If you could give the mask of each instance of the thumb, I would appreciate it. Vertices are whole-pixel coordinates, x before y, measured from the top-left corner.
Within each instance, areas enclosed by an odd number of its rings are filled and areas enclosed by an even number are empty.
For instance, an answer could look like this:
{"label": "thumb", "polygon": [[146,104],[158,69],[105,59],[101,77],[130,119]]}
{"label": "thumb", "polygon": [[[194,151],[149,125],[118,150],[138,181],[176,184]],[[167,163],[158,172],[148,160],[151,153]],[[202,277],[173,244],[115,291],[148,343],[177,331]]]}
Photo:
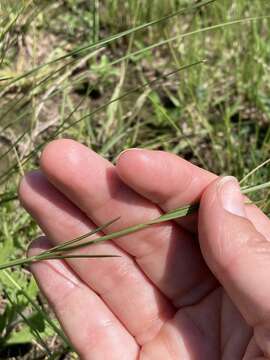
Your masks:
{"label": "thumb", "polygon": [[236,179],[232,177],[225,177],[212,183],[206,190],[202,197],[199,213],[199,233],[200,243],[203,255],[209,267],[218,279],[249,325],[254,327],[254,334],[257,343],[266,356],[270,356],[270,243],[263,235],[258,232],[246,215],[243,195],[241,193],[239,185]]}

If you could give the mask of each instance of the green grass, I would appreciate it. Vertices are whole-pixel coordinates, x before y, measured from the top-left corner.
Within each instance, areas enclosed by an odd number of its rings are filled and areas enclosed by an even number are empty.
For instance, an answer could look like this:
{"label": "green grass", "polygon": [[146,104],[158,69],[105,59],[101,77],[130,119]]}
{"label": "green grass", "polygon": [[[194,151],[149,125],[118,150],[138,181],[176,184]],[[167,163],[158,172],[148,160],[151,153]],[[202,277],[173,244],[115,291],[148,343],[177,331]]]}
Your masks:
{"label": "green grass", "polygon": [[[269,61],[270,57],[269,18],[247,20],[249,18],[270,16],[270,3],[266,0],[215,1],[192,10],[191,1],[177,0],[163,1],[159,0],[147,1],[117,0],[97,1],[44,1],[1,1],[0,8],[0,202],[0,264],[22,256],[30,241],[39,232],[34,222],[17,204],[16,189],[21,175],[31,169],[37,167],[38,157],[44,145],[53,138],[70,137],[87,145],[113,162],[119,152],[128,147],[144,147],[152,149],[161,149],[175,153],[218,174],[231,174],[241,180],[251,171],[269,158],[270,142]],[[11,357],[12,351],[19,351],[19,358],[34,359],[40,356],[56,358],[67,351],[66,359],[73,356],[54,319],[48,316],[48,309],[27,271],[0,272],[0,288],[3,298],[0,314],[0,357]],[[241,186],[251,186],[268,181],[270,172],[267,164],[246,178]],[[266,213],[270,212],[269,192],[263,190],[252,195]],[[50,349],[51,339],[57,332],[60,340]],[[190,10],[180,13],[179,10],[187,6]]]}

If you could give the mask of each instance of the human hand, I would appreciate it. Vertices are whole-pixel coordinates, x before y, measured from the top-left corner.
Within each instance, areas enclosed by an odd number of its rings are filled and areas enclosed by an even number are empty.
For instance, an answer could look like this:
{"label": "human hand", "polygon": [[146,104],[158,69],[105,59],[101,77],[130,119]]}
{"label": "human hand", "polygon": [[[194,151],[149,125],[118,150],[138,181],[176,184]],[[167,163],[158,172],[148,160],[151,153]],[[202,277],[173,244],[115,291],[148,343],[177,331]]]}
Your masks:
{"label": "human hand", "polygon": [[32,264],[31,270],[61,323],[67,335],[82,359],[93,360],[110,359],[129,360],[220,359],[239,360],[270,359],[270,220],[254,205],[245,205],[237,182],[231,178],[220,178],[169,153],[145,150],[129,150],[120,156],[115,167],[89,149],[71,140],[56,140],[46,147],[41,158],[41,170],[29,174],[22,180],[19,191],[22,204],[35,218],[46,235],[32,243],[30,253],[35,254],[46,248],[81,235],[114,218],[121,216],[120,220],[111,225],[106,231],[110,232],[155,218],[162,213],[200,200],[200,212],[174,222],[167,222],[112,241],[76,250],[80,253],[121,255],[121,258],[52,260]]}

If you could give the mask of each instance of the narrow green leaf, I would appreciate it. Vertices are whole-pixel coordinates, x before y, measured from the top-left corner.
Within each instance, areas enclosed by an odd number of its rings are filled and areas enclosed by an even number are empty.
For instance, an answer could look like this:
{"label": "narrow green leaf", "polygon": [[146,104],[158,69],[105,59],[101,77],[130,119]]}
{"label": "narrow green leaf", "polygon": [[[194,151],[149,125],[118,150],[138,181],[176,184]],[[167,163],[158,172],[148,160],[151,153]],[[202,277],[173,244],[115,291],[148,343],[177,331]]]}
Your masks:
{"label": "narrow green leaf", "polygon": [[62,251],[68,246],[79,242],[84,239],[93,235],[103,230],[107,227],[111,225],[120,219],[120,217],[118,217],[108,222],[93,230],[88,233],[73,239],[62,244],[56,246],[52,248],[47,251],[43,252],[43,254],[49,254],[53,252]]}
{"label": "narrow green leaf", "polygon": [[[88,233],[69,241],[65,242],[59,246],[53,248],[43,252],[36,256],[30,257],[28,258],[15,260],[5,264],[0,265],[0,270],[2,270],[14,266],[31,264],[31,263],[45,260],[54,259],[77,258],[107,258],[118,257],[115,255],[94,255],[82,254],[78,255],[68,253],[71,251],[87,246],[125,236],[132,233],[142,230],[156,224],[176,219],[190,215],[198,210],[199,204],[191,204],[171,211],[145,223],[135,225],[91,240],[86,241],[81,243],[80,241],[96,233],[118,220],[119,218],[113,220]],[[241,189],[243,194],[247,194],[253,192],[265,189],[270,188],[270,181],[265,183],[247,188],[246,187]]]}
{"label": "narrow green leaf", "polygon": [[256,191],[266,189],[270,187],[270,181],[262,184],[261,184],[246,188],[242,189],[242,193],[244,194],[248,194]]}

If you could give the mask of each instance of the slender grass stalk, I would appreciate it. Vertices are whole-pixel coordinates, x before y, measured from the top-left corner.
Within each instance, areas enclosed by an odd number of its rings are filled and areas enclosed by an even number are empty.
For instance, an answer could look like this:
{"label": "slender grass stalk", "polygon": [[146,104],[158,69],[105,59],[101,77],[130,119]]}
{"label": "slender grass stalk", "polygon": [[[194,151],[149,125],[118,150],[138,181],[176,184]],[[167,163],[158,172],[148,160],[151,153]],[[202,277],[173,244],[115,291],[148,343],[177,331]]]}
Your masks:
{"label": "slender grass stalk", "polygon": [[269,164],[270,162],[270,158],[268,159],[262,163],[257,166],[241,179],[240,184],[244,183],[246,180],[256,172],[262,168],[263,167]]}
{"label": "slender grass stalk", "polygon": [[[118,220],[119,218],[112,220],[92,231],[86,234],[70,240],[34,256],[22,259],[12,261],[8,263],[0,265],[0,270],[20,265],[28,265],[32,263],[46,260],[59,259],[68,259],[72,258],[76,259],[93,258],[114,258],[120,256],[114,255],[100,255],[78,254],[70,254],[70,252],[78,249],[84,247],[106,241],[125,236],[132,233],[139,231],[154,225],[187,216],[197,211],[199,207],[199,203],[191,204],[168,212],[155,219],[149,221],[145,223],[138,224],[100,237],[83,242],[81,241],[93,235],[107,227]],[[243,194],[247,194],[264,189],[270,188],[270,181],[265,183],[241,189]]]}
{"label": "slender grass stalk", "polygon": [[66,255],[62,254],[48,255],[44,256],[42,252],[40,255],[30,257],[22,259],[12,261],[6,264],[0,265],[0,270],[3,270],[14,266],[23,265],[29,265],[36,262],[41,261],[48,260],[72,258],[111,258],[120,257],[116,255],[90,255],[84,254],[80,255],[72,254]]}
{"label": "slender grass stalk", "polygon": [[73,245],[74,243],[84,239],[84,238],[89,237],[103,230],[118,220],[120,219],[118,218],[116,218],[104,224],[90,232],[79,237],[66,242],[52,248],[42,253],[45,254],[50,254],[53,252],[59,251],[63,251],[65,248],[65,247]]}
{"label": "slender grass stalk", "polygon": [[267,182],[262,184],[261,184],[246,188],[242,189],[242,193],[244,194],[248,194],[256,191],[265,189],[270,187],[270,181]]}

